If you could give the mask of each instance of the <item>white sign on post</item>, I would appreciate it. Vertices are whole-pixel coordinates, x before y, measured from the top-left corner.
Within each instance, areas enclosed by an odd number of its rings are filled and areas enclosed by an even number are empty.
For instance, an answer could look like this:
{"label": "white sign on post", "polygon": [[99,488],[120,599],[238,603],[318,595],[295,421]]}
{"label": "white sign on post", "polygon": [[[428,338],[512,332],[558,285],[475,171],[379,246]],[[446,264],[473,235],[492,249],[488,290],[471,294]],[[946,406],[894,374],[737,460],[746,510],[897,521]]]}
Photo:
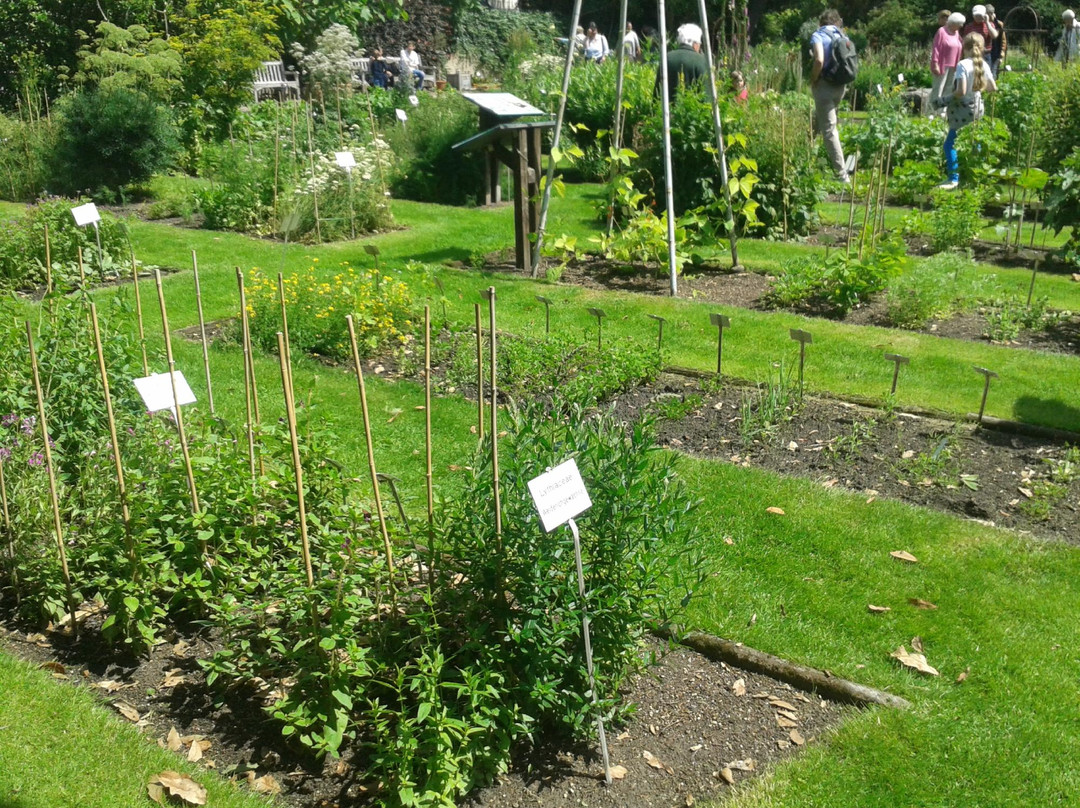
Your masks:
{"label": "white sign on post", "polygon": [[403,109],[397,108],[395,112],[397,118],[403,125],[408,119],[407,114]]}
{"label": "white sign on post", "polygon": [[411,105],[415,107],[419,106],[419,99],[417,95],[413,94],[408,97],[408,99]]}
{"label": "white sign on post", "polygon": [[81,227],[90,224],[95,224],[101,220],[101,218],[95,204],[91,202],[83,205],[72,208],[71,211],[77,225]]}
{"label": "white sign on post", "polygon": [[905,80],[904,79],[904,74],[902,73],[898,73],[898,82],[899,84],[903,84]]}
{"label": "white sign on post", "polygon": [[335,152],[335,161],[338,166],[348,170],[356,165],[355,157],[351,151],[345,151],[341,152]]}
{"label": "white sign on post", "polygon": [[549,532],[591,507],[591,501],[574,460],[571,459],[528,482],[528,487],[540,516],[545,531]]}
{"label": "white sign on post", "polygon": [[[167,409],[171,411],[175,410],[173,395],[172,384],[169,373],[162,373],[132,380],[149,412],[156,412]],[[196,398],[181,371],[175,371],[176,388],[177,398],[180,405],[195,403]]]}

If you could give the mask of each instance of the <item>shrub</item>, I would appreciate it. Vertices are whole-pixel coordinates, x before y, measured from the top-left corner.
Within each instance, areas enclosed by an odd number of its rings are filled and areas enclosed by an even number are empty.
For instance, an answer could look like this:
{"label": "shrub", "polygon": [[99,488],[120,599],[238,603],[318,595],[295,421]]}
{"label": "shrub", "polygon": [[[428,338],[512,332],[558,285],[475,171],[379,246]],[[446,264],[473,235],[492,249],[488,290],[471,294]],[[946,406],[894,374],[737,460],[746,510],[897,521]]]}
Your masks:
{"label": "shrub", "polygon": [[965,188],[957,191],[936,191],[932,194],[933,208],[927,213],[914,212],[905,222],[905,234],[917,234],[929,236],[931,249],[936,252],[969,247],[982,227],[983,221],[981,213],[986,196],[986,190]]}
{"label": "shrub", "polygon": [[[0,285],[22,288],[45,284],[47,277],[45,267],[45,226],[49,229],[50,251],[54,284],[62,288],[75,283],[79,278],[77,263],[78,248],[82,248],[85,271],[89,277],[102,269],[97,266],[97,243],[93,227],[77,227],[70,208],[86,201],[54,198],[38,202],[28,207],[22,216],[10,220],[0,232]],[[98,225],[106,273],[123,268],[126,274],[129,270],[130,251],[126,232],[120,221],[109,212],[102,212],[102,218]]]}
{"label": "shrub", "polygon": [[25,202],[33,200],[43,193],[47,183],[48,169],[48,156],[51,140],[51,127],[47,121],[27,121],[0,113],[0,197],[14,201]]}
{"label": "shrub", "polygon": [[[406,285],[374,269],[359,270],[342,261],[339,271],[332,276],[317,272],[314,263],[301,273],[293,273],[283,279],[285,291],[290,346],[295,350],[346,360],[352,356],[345,315],[353,315],[359,350],[362,356],[367,356],[382,348],[405,340],[405,335],[411,330],[414,316],[412,297]],[[268,351],[277,352],[276,333],[282,330],[281,312],[276,278],[255,267],[247,276],[245,283],[252,340]]]}
{"label": "shrub", "polygon": [[529,11],[507,12],[480,8],[462,7],[455,16],[455,51],[472,60],[486,71],[502,74],[525,59],[538,54],[556,53],[556,37],[565,35],[564,26],[549,12]]}
{"label": "shrub", "polygon": [[1070,237],[1062,249],[1065,259],[1075,266],[1080,266],[1080,146],[1063,161],[1059,171],[1052,176],[1049,185],[1049,191],[1046,204],[1047,210],[1043,225],[1059,233],[1066,227],[1072,227]]}
{"label": "shrub", "polygon": [[302,44],[294,42],[291,47],[292,56],[318,91],[325,97],[331,97],[336,89],[344,87],[351,92],[353,73],[351,61],[359,50],[359,43],[351,31],[343,25],[335,23],[330,26],[317,37],[315,49],[307,52]]}
{"label": "shrub", "polygon": [[889,284],[887,296],[887,318],[894,327],[916,330],[922,329],[931,320],[946,319],[955,313],[973,308],[979,298],[986,293],[984,276],[979,275],[970,256],[956,251],[940,253],[919,263],[909,271],[898,276]]}
{"label": "shrub", "polygon": [[[179,87],[182,67],[182,57],[166,40],[153,36],[143,25],[133,25],[124,29],[105,20],[97,25],[94,40],[79,49],[79,67],[73,79],[84,87],[107,89],[121,87],[143,93],[160,102],[167,103]],[[90,38],[80,32],[85,39]]]}
{"label": "shrub", "polygon": [[58,105],[60,124],[51,156],[54,186],[65,194],[89,191],[95,195],[121,193],[128,186],[148,180],[154,173],[169,166],[177,146],[177,135],[168,110],[145,95],[120,87],[114,87],[75,93],[65,97]]}
{"label": "shrub", "polygon": [[1039,153],[1039,164],[1051,170],[1068,157],[1080,144],[1080,127],[1075,126],[1080,117],[1080,72],[1073,63],[1063,68],[1055,64],[1046,68],[1048,87],[1043,107],[1041,134],[1038,145]]}

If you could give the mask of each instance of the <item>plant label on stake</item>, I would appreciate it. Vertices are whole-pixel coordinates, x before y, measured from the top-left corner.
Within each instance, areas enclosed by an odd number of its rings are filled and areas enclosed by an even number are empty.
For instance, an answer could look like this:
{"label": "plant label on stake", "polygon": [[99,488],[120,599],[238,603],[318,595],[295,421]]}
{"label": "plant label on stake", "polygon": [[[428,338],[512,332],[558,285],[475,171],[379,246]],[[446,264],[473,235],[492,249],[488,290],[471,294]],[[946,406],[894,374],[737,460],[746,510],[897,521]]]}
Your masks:
{"label": "plant label on stake", "polygon": [[662,347],[663,327],[666,320],[665,318],[655,314],[648,313],[646,316],[658,322],[658,338],[657,349],[659,353]]}
{"label": "plant label on stake", "polygon": [[593,307],[587,307],[588,313],[597,319],[598,327],[598,338],[597,347],[599,351],[602,346],[602,321],[606,314],[603,310]]}
{"label": "plant label on stake", "polygon": [[717,375],[721,375],[722,361],[722,346],[723,332],[725,328],[730,328],[730,319],[728,316],[716,313],[710,313],[710,321],[712,325],[718,327]]}
{"label": "plant label on stake", "polygon": [[789,329],[790,338],[800,343],[799,383],[800,398],[802,396],[803,390],[803,381],[805,357],[805,348],[807,344],[812,344],[813,340],[812,336],[808,331],[797,329]]}
{"label": "plant label on stake", "polygon": [[395,110],[395,114],[397,118],[401,123],[403,127],[408,119],[408,117],[404,109],[396,108]]}
{"label": "plant label on stake", "polygon": [[593,705],[597,708],[597,718],[598,732],[605,772],[605,780],[609,786],[612,782],[611,769],[602,716],[598,708],[598,699],[595,681],[581,552],[580,536],[574,517],[591,507],[591,501],[574,459],[571,458],[527,483],[545,531],[550,532],[563,524],[568,524],[573,537],[579,597],[582,611],[582,627],[586,658],[586,664]]}
{"label": "plant label on stake", "polygon": [[90,202],[83,205],[77,206],[71,209],[72,214],[78,227],[84,227],[89,224],[94,225],[99,261],[99,275],[104,282],[104,275],[103,254],[100,237],[99,223],[101,219],[100,214],[94,203]]}
{"label": "plant label on stake", "polygon": [[991,378],[999,378],[998,374],[991,370],[976,366],[973,369],[978,373],[984,376],[985,381],[980,408],[978,415],[978,423],[982,424],[990,385]]}
{"label": "plant label on stake", "polygon": [[410,104],[414,107],[419,107],[419,100],[416,94],[413,94],[408,97]]}
{"label": "plant label on stake", "polygon": [[884,357],[887,361],[891,361],[895,363],[892,383],[890,393],[891,396],[896,393],[900,364],[910,364],[910,358],[897,354],[885,353]]}
{"label": "plant label on stake", "polygon": [[340,167],[351,173],[351,169],[356,166],[355,157],[351,151],[344,151],[342,152],[335,152],[335,162]]}
{"label": "plant label on stake", "polygon": [[[175,406],[173,398],[172,384],[169,373],[162,373],[132,380],[144,403],[148,412],[156,412],[168,409],[175,419]],[[177,397],[180,406],[197,402],[196,398],[182,372],[177,370],[175,374]]]}

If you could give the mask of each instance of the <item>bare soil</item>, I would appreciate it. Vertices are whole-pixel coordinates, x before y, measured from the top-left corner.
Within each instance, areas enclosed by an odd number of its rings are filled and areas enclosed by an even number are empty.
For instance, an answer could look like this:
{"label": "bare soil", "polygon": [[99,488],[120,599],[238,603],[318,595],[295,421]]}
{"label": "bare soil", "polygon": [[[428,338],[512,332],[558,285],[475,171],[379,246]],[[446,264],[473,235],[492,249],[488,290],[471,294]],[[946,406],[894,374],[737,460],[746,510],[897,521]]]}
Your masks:
{"label": "bare soil", "polygon": [[[638,706],[628,724],[607,727],[611,765],[625,767],[626,775],[609,786],[604,784],[602,760],[596,748],[565,749],[542,743],[517,755],[513,770],[466,802],[472,807],[569,806],[672,808],[719,794],[735,784],[765,772],[771,763],[795,754],[855,709],[826,701],[769,678],[712,662],[695,652],[650,639],[642,651],[643,660],[657,659],[654,665],[631,678],[624,696]],[[9,624],[0,626],[0,649],[29,661],[77,687],[85,687],[140,729],[149,741],[168,749],[170,731],[176,729],[175,752],[187,758],[194,743],[206,748],[199,763],[229,778],[280,793],[276,804],[296,808],[366,807],[380,804],[377,784],[360,780],[357,756],[347,752],[341,760],[314,761],[286,743],[278,728],[262,710],[258,695],[244,690],[218,694],[208,687],[196,660],[212,653],[217,643],[200,634],[179,635],[153,649],[147,659],[127,658],[102,644],[90,617],[78,643],[65,632],[26,633]],[[780,710],[787,711],[782,727]]]}
{"label": "bare soil", "polygon": [[703,390],[699,381],[665,373],[656,382],[619,396],[616,407],[628,418],[689,410],[682,418],[658,418],[658,440],[662,446],[691,454],[813,479],[830,488],[837,487],[864,493],[867,499],[886,498],[897,499],[1051,539],[1080,544],[1080,480],[1069,480],[1062,489],[1050,490],[1055,461],[1063,459],[1068,447],[1050,440],[1003,433],[967,424],[902,413],[890,413],[831,399],[808,396],[765,436],[746,440],[741,433],[745,402],[755,403],[757,389],[727,384],[717,393]]}

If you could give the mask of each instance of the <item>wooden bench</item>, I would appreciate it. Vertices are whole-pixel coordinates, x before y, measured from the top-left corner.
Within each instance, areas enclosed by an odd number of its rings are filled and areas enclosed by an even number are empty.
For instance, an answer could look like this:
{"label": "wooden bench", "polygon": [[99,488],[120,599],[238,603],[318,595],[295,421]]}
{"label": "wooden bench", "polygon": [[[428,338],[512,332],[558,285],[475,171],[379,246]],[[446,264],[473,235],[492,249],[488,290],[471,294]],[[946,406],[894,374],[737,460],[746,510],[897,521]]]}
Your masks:
{"label": "wooden bench", "polygon": [[366,57],[358,57],[350,59],[350,68],[354,86],[362,87],[370,85],[370,58]]}
{"label": "wooden bench", "polygon": [[268,92],[277,97],[291,97],[300,98],[300,85],[298,75],[291,71],[286,71],[281,60],[275,61],[266,61],[256,70],[253,85],[254,98],[257,103],[260,99],[260,93]]}

